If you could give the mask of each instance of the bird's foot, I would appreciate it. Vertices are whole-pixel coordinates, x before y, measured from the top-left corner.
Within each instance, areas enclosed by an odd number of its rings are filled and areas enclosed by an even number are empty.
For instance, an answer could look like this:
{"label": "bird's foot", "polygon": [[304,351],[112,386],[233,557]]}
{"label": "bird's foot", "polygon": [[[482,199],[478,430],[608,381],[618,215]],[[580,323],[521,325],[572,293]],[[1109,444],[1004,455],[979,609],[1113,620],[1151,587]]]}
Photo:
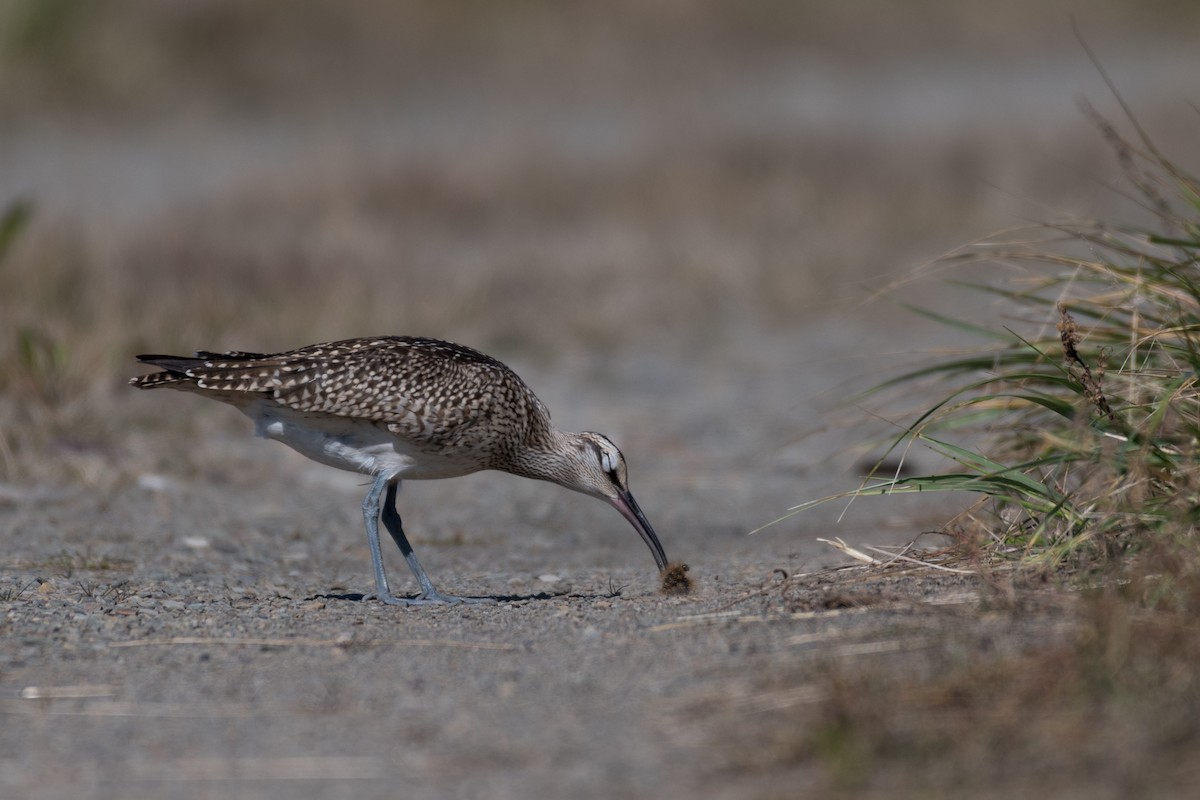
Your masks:
{"label": "bird's foot", "polygon": [[397,597],[390,593],[373,593],[363,596],[363,601],[376,600],[388,605],[407,606],[440,605],[445,604],[484,604],[497,602],[494,598],[482,597],[467,597],[443,594],[436,591],[422,593],[414,597]]}

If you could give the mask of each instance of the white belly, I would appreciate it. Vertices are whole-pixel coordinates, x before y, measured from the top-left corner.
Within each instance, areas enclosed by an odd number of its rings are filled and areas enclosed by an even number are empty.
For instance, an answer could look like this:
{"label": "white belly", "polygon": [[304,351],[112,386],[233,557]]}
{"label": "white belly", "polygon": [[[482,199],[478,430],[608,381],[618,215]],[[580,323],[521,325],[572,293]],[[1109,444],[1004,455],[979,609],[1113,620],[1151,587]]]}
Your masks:
{"label": "white belly", "polygon": [[255,435],[281,442],[314,461],[336,468],[371,475],[385,474],[391,477],[407,479],[433,479],[459,476],[478,471],[481,467],[478,457],[469,453],[431,453],[421,450],[382,427],[367,421],[324,415],[305,415],[269,401],[241,409],[255,422]]}

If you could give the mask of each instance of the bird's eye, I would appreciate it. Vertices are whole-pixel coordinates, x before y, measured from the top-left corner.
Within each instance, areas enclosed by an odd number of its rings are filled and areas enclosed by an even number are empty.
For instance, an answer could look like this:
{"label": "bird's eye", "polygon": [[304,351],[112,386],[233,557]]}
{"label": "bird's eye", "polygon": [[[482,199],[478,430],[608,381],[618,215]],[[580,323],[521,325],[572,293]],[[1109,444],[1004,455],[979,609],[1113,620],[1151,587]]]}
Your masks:
{"label": "bird's eye", "polygon": [[616,472],[618,458],[616,454],[608,450],[600,450],[600,456],[601,466],[604,471],[611,476]]}

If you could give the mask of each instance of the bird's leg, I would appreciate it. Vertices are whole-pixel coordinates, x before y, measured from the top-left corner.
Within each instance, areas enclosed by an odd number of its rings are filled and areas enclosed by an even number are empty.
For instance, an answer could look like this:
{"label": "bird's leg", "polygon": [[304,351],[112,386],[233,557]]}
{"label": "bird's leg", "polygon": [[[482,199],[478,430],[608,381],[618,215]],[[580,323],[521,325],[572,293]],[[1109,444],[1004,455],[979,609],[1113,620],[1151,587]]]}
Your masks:
{"label": "bird's leg", "polygon": [[[474,598],[465,598],[443,595],[436,590],[417,558],[402,529],[400,517],[395,506],[398,481],[381,474],[375,478],[362,506],[375,577],[375,593],[363,599],[375,598],[384,603],[394,605],[418,605],[435,603],[480,602],[485,600]],[[386,488],[386,499],[382,506],[382,520],[402,553],[417,579],[422,592],[415,598],[399,598],[391,594],[384,570],[378,528],[378,522],[381,516],[381,496]]]}
{"label": "bird's leg", "polygon": [[383,566],[381,549],[378,532],[378,522],[380,514],[380,497],[387,486],[394,497],[395,488],[390,485],[386,475],[381,474],[376,477],[363,503],[362,507],[373,565],[375,581],[375,598],[387,604],[404,605],[408,602],[395,597],[391,594]]}
{"label": "bird's leg", "polygon": [[437,596],[438,593],[427,574],[416,557],[415,553],[402,529],[401,519],[395,506],[398,489],[398,481],[391,481],[386,484],[386,498],[382,507],[382,518],[385,526],[403,555],[416,578],[421,590],[421,597]]}
{"label": "bird's leg", "polygon": [[396,500],[399,482],[394,480],[387,483],[386,497],[382,509],[382,519],[387,529],[409,565],[421,588],[419,597],[406,601],[410,604],[433,603],[468,603],[487,602],[488,598],[469,598],[442,594],[436,590],[427,574],[419,562],[412,547],[403,531],[401,519],[396,507]]}

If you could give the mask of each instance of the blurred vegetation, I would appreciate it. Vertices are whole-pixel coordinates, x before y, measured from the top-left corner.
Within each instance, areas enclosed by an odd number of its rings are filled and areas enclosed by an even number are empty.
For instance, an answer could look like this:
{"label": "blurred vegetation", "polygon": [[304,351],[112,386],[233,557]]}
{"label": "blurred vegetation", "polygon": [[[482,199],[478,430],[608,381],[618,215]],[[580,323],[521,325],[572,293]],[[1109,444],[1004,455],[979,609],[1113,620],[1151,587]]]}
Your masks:
{"label": "blurred vegetation", "polygon": [[977,620],[964,631],[902,626],[892,633],[902,642],[924,637],[923,653],[907,658],[906,669],[828,660],[816,681],[828,692],[808,713],[813,724],[802,732],[779,725],[767,725],[759,746],[783,763],[820,763],[829,792],[851,794],[900,788],[895,797],[1012,797],[1016,796],[1173,798],[1188,795],[1200,744],[1200,681],[1193,666],[1200,655],[1200,640],[1188,615],[1160,610],[1151,614],[1127,592],[1112,588],[1087,595],[1076,606],[1050,611],[1027,599],[1011,616],[1028,615],[1050,630],[1070,619],[1071,633],[1059,641],[1031,640],[1011,651],[1013,633],[999,652],[974,637],[982,625]]}
{"label": "blurred vegetation", "polygon": [[[8,0],[0,9],[0,111],[52,108],[73,113],[140,113],[212,106],[251,113],[270,106],[310,103],[387,88],[399,92],[424,86],[431,73],[454,75],[465,65],[488,64],[488,69],[548,83],[604,73],[645,80],[693,69],[697,53],[737,52],[759,59],[778,49],[804,47],[855,66],[869,63],[881,49],[910,48],[916,51],[933,38],[943,47],[1038,49],[1055,43],[1036,39],[1048,31],[1060,41],[1076,4],[1023,0],[1000,7],[986,0],[951,3],[934,0],[897,4],[886,0],[841,4],[777,0],[665,2],[563,3],[542,0],[502,3],[363,0],[256,0],[253,4],[236,0]],[[1200,16],[1195,4],[1109,0],[1087,4],[1088,21],[1103,28],[1181,36]],[[1043,20],[1057,14],[1063,25],[1030,27],[1030,15]]]}

